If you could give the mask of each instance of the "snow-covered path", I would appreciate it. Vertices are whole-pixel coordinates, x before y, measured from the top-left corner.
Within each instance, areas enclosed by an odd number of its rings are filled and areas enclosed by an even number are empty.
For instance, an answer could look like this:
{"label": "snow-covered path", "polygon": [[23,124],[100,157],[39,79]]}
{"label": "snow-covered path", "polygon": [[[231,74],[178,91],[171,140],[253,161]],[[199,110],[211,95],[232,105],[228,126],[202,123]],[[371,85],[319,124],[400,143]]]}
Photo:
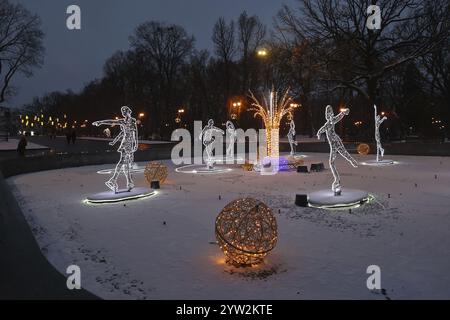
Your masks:
{"label": "snow-covered path", "polygon": [[[304,174],[293,172],[283,172],[273,176],[264,176],[235,167],[230,173],[214,175],[196,175],[173,172],[174,166],[167,161],[170,168],[168,181],[155,197],[130,202],[104,205],[85,205],[82,200],[89,194],[103,191],[105,176],[94,172],[111,166],[91,166],[42,172],[13,177],[8,180],[44,253],[62,274],[69,264],[78,264],[82,271],[82,286],[103,298],[161,299],[256,299],[361,298],[365,299],[450,298],[450,158],[388,156],[400,164],[382,168],[363,166],[352,168],[342,158],[337,161],[344,187],[364,189],[376,196],[376,201],[351,211],[329,211],[295,207],[295,193],[305,193],[330,186],[331,172]],[[277,246],[262,266],[242,269],[225,265],[223,256],[215,242],[214,223],[216,216],[227,203],[241,196],[251,196],[266,202],[277,216],[279,238]],[[366,268],[370,265],[381,266],[383,292],[370,292],[366,287]],[[306,162],[326,162],[327,154],[309,154]],[[144,186],[143,174],[136,176],[136,185]],[[369,158],[355,156],[360,162]]]}

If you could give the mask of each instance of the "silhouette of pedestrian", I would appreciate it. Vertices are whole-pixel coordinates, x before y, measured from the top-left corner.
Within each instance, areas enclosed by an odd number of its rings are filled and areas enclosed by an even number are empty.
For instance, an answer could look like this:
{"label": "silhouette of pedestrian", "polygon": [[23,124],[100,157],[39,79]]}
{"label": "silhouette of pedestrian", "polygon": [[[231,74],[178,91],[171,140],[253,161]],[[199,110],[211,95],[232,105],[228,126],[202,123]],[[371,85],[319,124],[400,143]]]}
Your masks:
{"label": "silhouette of pedestrian", "polygon": [[71,135],[69,131],[67,131],[66,134],[67,144],[70,144],[71,140]]}
{"label": "silhouette of pedestrian", "polygon": [[76,139],[77,137],[76,132],[77,131],[73,130],[71,136],[72,143],[75,144]]}
{"label": "silhouette of pedestrian", "polygon": [[27,144],[27,141],[25,137],[26,136],[22,136],[18,144],[17,151],[20,156],[25,156],[25,152]]}

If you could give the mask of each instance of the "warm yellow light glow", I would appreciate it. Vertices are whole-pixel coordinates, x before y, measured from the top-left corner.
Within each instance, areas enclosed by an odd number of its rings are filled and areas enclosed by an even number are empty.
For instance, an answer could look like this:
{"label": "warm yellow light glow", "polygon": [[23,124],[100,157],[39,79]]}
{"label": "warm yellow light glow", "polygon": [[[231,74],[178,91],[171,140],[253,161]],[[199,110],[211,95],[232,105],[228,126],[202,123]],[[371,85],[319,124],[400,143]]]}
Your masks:
{"label": "warm yellow light glow", "polygon": [[138,116],[140,117],[138,118],[143,118],[145,115],[146,114],[142,112],[141,113],[140,112]]}
{"label": "warm yellow light glow", "polygon": [[267,156],[272,157],[279,157],[279,129],[281,121],[285,115],[290,115],[292,118],[292,113],[298,106],[298,104],[292,103],[292,99],[289,95],[289,89],[287,89],[283,95],[281,100],[278,100],[278,95],[273,89],[269,95],[269,100],[264,100],[267,105],[262,105],[251,91],[250,96],[253,101],[252,106],[249,110],[254,112],[254,117],[259,116],[262,118],[266,130],[267,150]]}
{"label": "warm yellow light glow", "polygon": [[261,49],[257,51],[257,55],[261,57],[264,57],[268,55],[268,53],[266,49]]}
{"label": "warm yellow light glow", "polygon": [[340,108],[340,112],[345,112],[347,109],[348,108]]}
{"label": "warm yellow light glow", "polygon": [[245,266],[259,264],[268,253],[275,247],[277,240],[277,221],[272,211],[267,205],[260,201],[252,198],[241,198],[231,202],[225,206],[216,218],[215,227],[216,238],[221,249],[228,259],[228,262],[234,265]]}

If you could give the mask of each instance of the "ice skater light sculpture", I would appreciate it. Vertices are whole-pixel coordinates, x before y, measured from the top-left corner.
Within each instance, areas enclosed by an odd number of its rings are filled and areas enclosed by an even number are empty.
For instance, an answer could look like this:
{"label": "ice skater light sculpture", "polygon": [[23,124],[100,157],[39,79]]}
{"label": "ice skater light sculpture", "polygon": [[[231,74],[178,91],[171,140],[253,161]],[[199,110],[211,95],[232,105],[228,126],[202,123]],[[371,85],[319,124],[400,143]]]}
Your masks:
{"label": "ice skater light sculpture", "polygon": [[384,149],[382,148],[381,141],[380,131],[379,129],[381,124],[387,119],[385,116],[382,119],[377,113],[377,106],[375,105],[374,104],[375,122],[375,138],[377,146],[377,150],[376,161],[379,162],[380,160],[380,156],[381,154],[381,159],[384,155]]}
{"label": "ice skater light sculpture", "polygon": [[226,152],[226,157],[228,158],[232,158],[234,154],[234,147],[236,140],[237,133],[234,125],[231,121],[227,121],[226,123],[226,127],[227,135],[229,138],[229,140]]}
{"label": "ice skater light sculpture", "polygon": [[107,125],[112,126],[119,125],[121,130],[118,136],[111,142],[108,144],[115,145],[120,139],[120,144],[117,150],[120,154],[120,158],[115,168],[113,175],[109,180],[105,182],[106,186],[115,193],[118,193],[118,187],[117,180],[121,172],[123,172],[126,178],[127,187],[127,191],[131,191],[133,189],[134,185],[132,178],[131,172],[134,161],[134,153],[138,147],[138,136],[136,119],[131,116],[132,112],[130,108],[124,105],[120,110],[124,118],[112,120],[102,120],[93,122],[93,126]]}
{"label": "ice skater light sculpture", "polygon": [[283,95],[281,100],[278,99],[278,94],[273,88],[269,93],[268,101],[264,95],[264,104],[260,103],[250,90],[249,97],[253,100],[252,107],[247,110],[254,112],[254,117],[260,116],[263,120],[266,131],[267,152],[267,156],[271,158],[279,158],[279,128],[282,118],[286,115],[292,116],[292,113],[299,105],[292,103],[292,99],[289,95],[289,89],[287,89]]}
{"label": "ice skater light sculpture", "polygon": [[214,162],[215,162],[214,158],[212,154],[212,150],[213,142],[215,141],[214,132],[216,132],[222,135],[225,134],[223,130],[214,126],[214,122],[211,118],[203,129],[199,136],[199,138],[202,142],[205,147],[206,157],[205,161],[207,166],[207,169],[212,170],[214,169]]}
{"label": "ice skater light sculpture", "polygon": [[290,128],[287,136],[290,146],[291,149],[290,154],[292,157],[295,153],[295,146],[297,146],[297,141],[295,140],[296,136],[295,128],[295,124],[293,120],[291,120],[290,124]]}
{"label": "ice skater light sculpture", "polygon": [[231,202],[225,206],[216,218],[215,227],[216,238],[220,247],[228,259],[228,262],[235,265],[251,265],[260,263],[267,254],[275,247],[277,240],[277,221],[270,208],[261,201],[251,198],[241,198]]}
{"label": "ice skater light sculpture", "polygon": [[330,148],[329,165],[333,175],[334,179],[332,186],[332,190],[335,196],[341,196],[341,188],[340,177],[335,165],[335,161],[338,153],[354,167],[358,167],[357,162],[353,159],[345,148],[340,137],[336,134],[335,129],[335,124],[342,120],[344,116],[349,114],[349,109],[346,109],[342,112],[335,116],[332,107],[327,104],[325,112],[326,123],[318,130],[317,134],[317,138],[320,139],[321,138],[321,134],[326,133],[326,135]]}

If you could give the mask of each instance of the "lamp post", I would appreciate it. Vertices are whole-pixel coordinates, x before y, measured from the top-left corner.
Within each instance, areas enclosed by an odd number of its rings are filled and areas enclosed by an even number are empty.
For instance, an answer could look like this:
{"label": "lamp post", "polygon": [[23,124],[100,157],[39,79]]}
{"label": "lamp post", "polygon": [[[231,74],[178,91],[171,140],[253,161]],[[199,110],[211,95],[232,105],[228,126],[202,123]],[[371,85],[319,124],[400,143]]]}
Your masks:
{"label": "lamp post", "polygon": [[[343,133],[344,129],[343,124],[344,121],[342,121],[344,120],[340,121],[340,134],[343,138],[344,136],[344,131]],[[341,107],[340,110],[341,113],[346,111],[348,109],[344,107]]]}
{"label": "lamp post", "polygon": [[178,108],[176,119],[175,117],[175,121],[179,126],[181,129],[182,123],[182,117],[185,112],[185,109],[184,108],[180,108],[179,110]]}
{"label": "lamp post", "polygon": [[235,120],[238,119],[239,115],[240,115],[242,103],[241,101],[236,101],[238,102],[233,102],[232,105],[231,115],[231,119]]}

